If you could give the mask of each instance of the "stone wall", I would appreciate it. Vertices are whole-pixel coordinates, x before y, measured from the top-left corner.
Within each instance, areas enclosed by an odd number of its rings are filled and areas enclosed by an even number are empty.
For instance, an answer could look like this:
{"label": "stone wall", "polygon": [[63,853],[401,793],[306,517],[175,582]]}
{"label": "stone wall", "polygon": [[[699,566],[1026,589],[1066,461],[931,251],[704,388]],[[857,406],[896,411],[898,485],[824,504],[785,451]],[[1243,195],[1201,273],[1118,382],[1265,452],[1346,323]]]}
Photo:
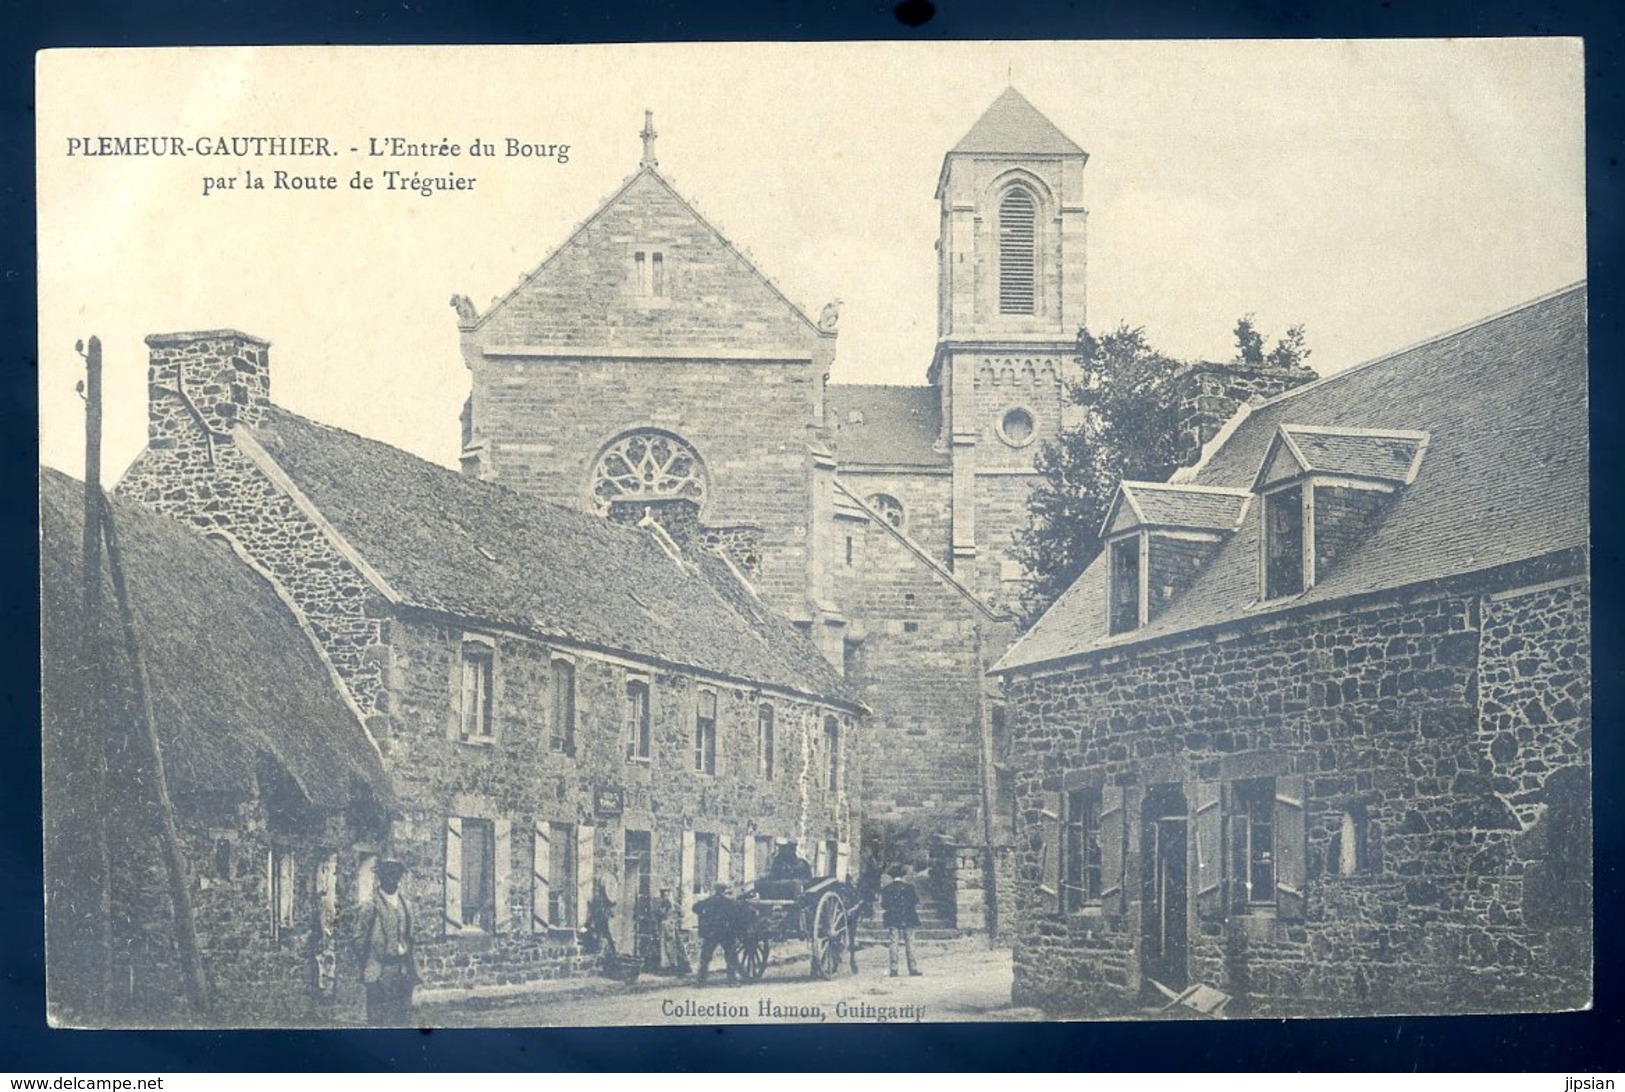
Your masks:
{"label": "stone wall", "polygon": [[[1302,914],[1200,912],[1193,889],[1188,918],[1189,976],[1236,995],[1232,1013],[1346,1015],[1360,1012],[1519,1011],[1579,1007],[1590,997],[1590,960],[1584,924],[1554,929],[1524,920],[1530,877],[1542,874],[1539,811],[1548,782],[1562,770],[1584,779],[1589,772],[1588,584],[1573,578],[1556,586],[1417,597],[1338,612],[1293,615],[1206,635],[1201,643],[1123,648],[1056,675],[1014,678],[1008,685],[1019,805],[1016,1001],[1103,1015],[1130,1010],[1141,998],[1142,810],[1148,785],[1179,783],[1193,803],[1199,786],[1266,774],[1304,779],[1304,891]],[[1046,852],[1055,849],[1060,794],[1083,778],[1123,787],[1127,832],[1122,902],[1063,914],[1046,891]],[[1571,914],[1590,923],[1589,854],[1568,870]],[[1349,876],[1339,867],[1346,814],[1363,826],[1364,858]]]}
{"label": "stone wall", "polygon": [[[476,989],[567,976],[590,968],[570,930],[537,925],[530,880],[537,823],[594,827],[592,875],[617,904],[611,926],[623,950],[631,951],[634,895],[622,887],[626,831],[650,832],[653,857],[651,892],[670,887],[683,909],[691,905],[691,892],[680,890],[684,832],[716,835],[730,848],[728,883],[745,883],[749,839],[786,837],[807,847],[829,838],[856,848],[854,809],[856,757],[864,747],[858,729],[841,717],[847,769],[837,792],[827,788],[822,707],[784,695],[705,683],[688,676],[551,648],[539,641],[510,634],[481,634],[494,643],[496,718],[492,742],[464,742],[455,730],[457,657],[464,638],[478,631],[425,618],[398,621],[393,629],[390,675],[397,701],[388,750],[403,815],[394,828],[394,851],[408,866],[407,890],[425,910],[421,949],[425,985],[435,988]],[[508,895],[494,934],[447,927],[441,915],[449,817],[506,823],[508,858],[497,866]],[[551,749],[551,661],[560,654],[574,662],[577,693],[574,754]],[[648,759],[626,757],[625,684],[634,678],[650,685],[651,753]],[[695,694],[703,685],[717,693],[717,773],[695,770]],[[775,763],[771,781],[758,774],[756,734],[761,703],[774,707]],[[602,808],[606,791],[617,807]]]}

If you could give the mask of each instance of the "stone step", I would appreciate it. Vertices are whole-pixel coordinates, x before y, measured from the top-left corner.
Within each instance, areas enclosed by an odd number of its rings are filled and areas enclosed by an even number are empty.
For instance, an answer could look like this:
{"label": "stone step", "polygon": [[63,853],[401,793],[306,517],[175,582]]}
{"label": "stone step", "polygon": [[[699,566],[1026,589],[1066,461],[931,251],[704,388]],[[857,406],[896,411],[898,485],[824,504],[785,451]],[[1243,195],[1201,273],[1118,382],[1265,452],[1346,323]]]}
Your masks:
{"label": "stone step", "polygon": [[[911,936],[915,940],[953,940],[965,935],[964,931],[950,927],[930,927],[922,926],[914,929]],[[859,928],[857,935],[860,947],[867,945],[889,946],[890,939],[888,931],[877,927],[864,926]]]}

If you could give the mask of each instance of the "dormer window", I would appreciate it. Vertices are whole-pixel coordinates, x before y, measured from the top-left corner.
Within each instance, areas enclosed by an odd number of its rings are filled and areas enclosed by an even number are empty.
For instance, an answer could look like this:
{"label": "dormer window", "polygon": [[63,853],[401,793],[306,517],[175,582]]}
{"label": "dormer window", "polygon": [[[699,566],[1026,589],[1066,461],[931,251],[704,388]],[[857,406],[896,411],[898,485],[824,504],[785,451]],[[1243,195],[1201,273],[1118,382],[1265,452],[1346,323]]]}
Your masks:
{"label": "dormer window", "polygon": [[1136,533],[1111,544],[1110,572],[1111,590],[1109,632],[1114,635],[1130,631],[1145,624],[1146,597],[1143,593],[1146,571],[1144,557],[1148,535]]}
{"label": "dormer window", "polygon": [[1429,439],[1424,432],[1330,428],[1285,424],[1277,430],[1253,486],[1262,496],[1263,506],[1260,545],[1260,592],[1264,601],[1293,597],[1307,591],[1372,528],[1403,487],[1414,481]]}
{"label": "dormer window", "polygon": [[1305,590],[1306,560],[1304,556],[1306,510],[1303,501],[1304,491],[1301,485],[1267,494],[1264,499],[1264,598],[1271,599],[1300,594]]}
{"label": "dormer window", "polygon": [[1112,635],[1127,633],[1151,623],[1191,583],[1223,541],[1237,528],[1252,496],[1244,490],[1158,483],[1122,482],[1110,508],[1102,532],[1109,550],[1108,632]]}

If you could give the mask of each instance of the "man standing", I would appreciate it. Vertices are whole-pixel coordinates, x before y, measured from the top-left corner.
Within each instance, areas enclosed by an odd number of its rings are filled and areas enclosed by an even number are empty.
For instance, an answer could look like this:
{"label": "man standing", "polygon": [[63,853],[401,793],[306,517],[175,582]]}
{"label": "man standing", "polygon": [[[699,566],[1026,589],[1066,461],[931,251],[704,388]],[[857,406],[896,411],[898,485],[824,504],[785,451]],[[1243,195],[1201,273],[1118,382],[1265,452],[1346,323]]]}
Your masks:
{"label": "man standing", "polygon": [[724,956],[729,983],[737,982],[736,942],[739,920],[739,907],[728,895],[728,885],[718,883],[710,896],[694,904],[694,910],[698,920],[698,931],[701,947],[697,980],[700,985],[706,985],[710,961],[717,947],[721,946]]}
{"label": "man standing", "polygon": [[900,944],[905,952],[908,971],[911,976],[921,976],[912,950],[911,933],[919,924],[917,890],[907,878],[907,867],[899,865],[891,870],[892,881],[882,888],[880,895],[883,915],[883,926],[888,929],[890,938],[890,976],[898,976],[898,953]]}
{"label": "man standing", "polygon": [[368,1023],[377,1026],[405,1026],[411,1023],[412,992],[418,980],[415,964],[412,915],[399,885],[406,868],[397,860],[383,860],[376,867],[376,890],[361,918],[359,944]]}

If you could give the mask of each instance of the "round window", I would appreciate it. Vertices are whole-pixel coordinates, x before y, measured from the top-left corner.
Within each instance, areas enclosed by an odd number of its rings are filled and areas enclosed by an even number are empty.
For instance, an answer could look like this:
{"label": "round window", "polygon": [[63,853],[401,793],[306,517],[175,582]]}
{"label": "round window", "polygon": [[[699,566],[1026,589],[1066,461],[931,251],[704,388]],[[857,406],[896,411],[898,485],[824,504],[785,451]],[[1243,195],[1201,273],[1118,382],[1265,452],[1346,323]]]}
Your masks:
{"label": "round window", "polygon": [[1033,440],[1035,433],[1035,422],[1031,411],[1021,407],[1009,409],[1000,421],[999,432],[1002,439],[1008,444],[1015,447],[1025,446]]}

